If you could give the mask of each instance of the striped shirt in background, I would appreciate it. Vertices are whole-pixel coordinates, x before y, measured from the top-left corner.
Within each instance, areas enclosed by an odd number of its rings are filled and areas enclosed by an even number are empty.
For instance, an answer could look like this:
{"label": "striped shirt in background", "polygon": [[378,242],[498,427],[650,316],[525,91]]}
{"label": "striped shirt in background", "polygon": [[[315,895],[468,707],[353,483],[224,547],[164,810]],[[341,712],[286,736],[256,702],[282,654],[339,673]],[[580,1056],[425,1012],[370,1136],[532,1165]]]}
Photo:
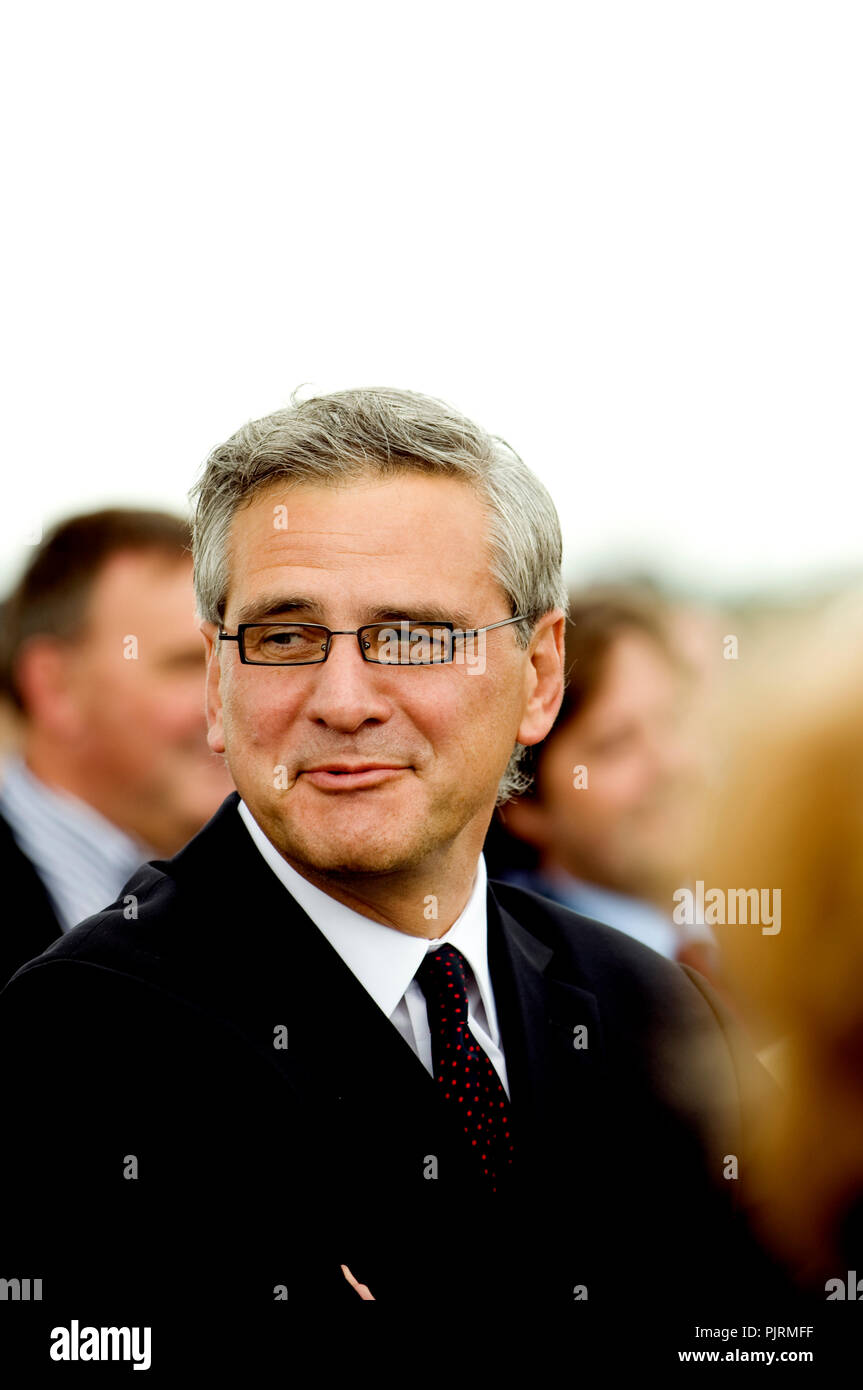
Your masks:
{"label": "striped shirt in background", "polygon": [[151,849],[136,842],[81,799],[65,791],[50,788],[29,770],[21,757],[14,754],[5,761],[0,788],[0,813],[7,821],[18,846],[34,865],[51,899],[64,932],[113,902],[136,868],[145,861],[158,857]]}

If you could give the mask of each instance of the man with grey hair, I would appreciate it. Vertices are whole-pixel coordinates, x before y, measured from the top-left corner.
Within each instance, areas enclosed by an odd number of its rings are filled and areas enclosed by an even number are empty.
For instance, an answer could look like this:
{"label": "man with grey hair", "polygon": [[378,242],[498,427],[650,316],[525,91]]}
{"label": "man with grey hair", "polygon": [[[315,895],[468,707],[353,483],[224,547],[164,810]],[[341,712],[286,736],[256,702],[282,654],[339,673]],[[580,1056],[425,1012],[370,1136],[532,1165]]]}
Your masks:
{"label": "man with grey hair", "polygon": [[[305,400],[248,425],[211,453],[195,491],[195,584],[208,661],[209,746],[225,757],[237,788],[208,825],[174,858],[145,866],[125,885],[125,900],[83,923],[18,973],[0,998],[0,1030],[22,1060],[7,1109],[21,1120],[30,1094],[50,1095],[50,1116],[36,1114],[5,1163],[29,1214],[14,1258],[68,1309],[72,1291],[86,1289],[91,1320],[121,1291],[124,1321],[158,1321],[180,1341],[193,1301],[225,1302],[261,1327],[273,1302],[334,1307],[358,1296],[414,1305],[445,1293],[451,1309],[512,1298],[579,1309],[578,1328],[628,1303],[668,1309],[690,1294],[702,1319],[715,1318],[721,1291],[743,1298],[766,1268],[743,1234],[738,1182],[722,1181],[729,1154],[745,1168],[754,1112],[767,1083],[710,987],[693,971],[535,894],[487,881],[481,848],[495,804],[519,786],[519,753],[548,734],[562,699],[565,604],[559,523],[547,491],[509,447],[439,401],[403,390],[353,390]],[[85,1099],[85,1126],[59,1160],[57,1146]]]}

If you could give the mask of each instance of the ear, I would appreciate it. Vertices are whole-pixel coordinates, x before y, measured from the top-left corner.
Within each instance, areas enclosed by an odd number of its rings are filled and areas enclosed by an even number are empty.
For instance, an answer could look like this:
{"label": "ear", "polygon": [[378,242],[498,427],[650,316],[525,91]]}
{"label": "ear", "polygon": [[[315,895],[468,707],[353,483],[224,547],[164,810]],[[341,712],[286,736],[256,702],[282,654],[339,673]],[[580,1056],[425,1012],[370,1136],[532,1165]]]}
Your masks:
{"label": "ear", "polygon": [[220,688],[221,669],[220,664],[220,643],[218,639],[218,627],[211,622],[202,621],[199,626],[205,642],[207,670],[206,675],[206,712],[208,728],[208,744],[214,753],[225,754],[222,702]]}
{"label": "ear", "polygon": [[33,636],[23,646],[16,661],[16,679],[28,720],[67,742],[73,743],[80,737],[86,723],[86,713],[76,697],[76,673],[82,656],[67,643],[49,636]]}
{"label": "ear", "polygon": [[525,672],[526,700],[520,725],[516,735],[517,742],[529,746],[540,742],[552,728],[563,698],[564,684],[564,644],[566,619],[561,609],[553,609],[541,617],[534,631],[528,651],[528,661]]}

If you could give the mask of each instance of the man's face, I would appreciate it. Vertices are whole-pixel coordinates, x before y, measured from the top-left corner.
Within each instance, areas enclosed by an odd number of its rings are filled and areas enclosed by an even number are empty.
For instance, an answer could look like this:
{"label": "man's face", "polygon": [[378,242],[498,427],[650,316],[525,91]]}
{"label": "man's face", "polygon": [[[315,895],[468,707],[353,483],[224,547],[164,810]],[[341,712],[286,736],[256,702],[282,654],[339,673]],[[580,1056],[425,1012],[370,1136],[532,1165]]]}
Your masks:
{"label": "man's face", "polygon": [[[319,874],[383,874],[435,863],[433,855],[457,845],[464,854],[478,855],[502,774],[517,738],[530,743],[543,736],[559,704],[559,695],[548,718],[525,709],[538,684],[530,655],[518,647],[512,627],[487,634],[484,672],[459,662],[425,666],[385,666],[364,662],[355,636],[335,636],[326,663],[291,668],[241,665],[237,644],[213,642],[214,625],[201,625],[211,645],[208,685],[211,748],[225,752],[237,787],[259,824],[289,861]],[[235,515],[231,536],[224,631],[235,633],[238,622],[280,618],[347,629],[400,616],[453,621],[458,627],[482,626],[511,617],[503,592],[489,574],[484,506],[472,489],[455,479],[402,475],[392,478],[365,477],[337,487],[310,485],[268,489]],[[391,770],[352,780],[314,770],[339,761],[350,766],[386,763]],[[541,642],[556,644],[548,623]],[[283,505],[287,510],[287,527],[279,524]]]}
{"label": "man's face", "polygon": [[[538,784],[541,795],[542,840],[549,858],[578,877],[624,891],[645,892],[674,856],[687,822],[697,759],[686,727],[682,681],[654,641],[636,630],[618,635],[609,651],[598,690],[580,713],[554,734],[543,752]],[[588,787],[576,789],[573,784],[575,767],[586,766]]]}
{"label": "man's face", "polygon": [[76,751],[97,804],[116,822],[162,853],[174,853],[210,817],[233,787],[223,761],[207,745],[204,700],[205,648],[196,624],[191,562],[147,552],[122,552],[111,557],[99,574],[92,590],[86,634],[72,647],[67,668],[77,715]]}

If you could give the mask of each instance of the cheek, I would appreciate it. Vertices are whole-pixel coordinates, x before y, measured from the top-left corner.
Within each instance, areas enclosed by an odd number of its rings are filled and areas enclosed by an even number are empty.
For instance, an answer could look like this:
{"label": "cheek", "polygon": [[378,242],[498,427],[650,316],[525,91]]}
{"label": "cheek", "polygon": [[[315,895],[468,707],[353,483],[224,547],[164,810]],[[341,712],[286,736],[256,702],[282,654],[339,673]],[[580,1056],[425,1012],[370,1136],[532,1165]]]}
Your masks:
{"label": "cheek", "polygon": [[649,784],[649,774],[646,764],[636,756],[619,762],[609,772],[609,786],[611,794],[622,802],[634,802],[642,797]]}
{"label": "cheek", "polygon": [[118,741],[129,736],[136,736],[153,726],[152,712],[144,675],[131,664],[118,670],[114,665],[103,672],[93,684],[92,698],[88,701],[87,714],[88,731],[93,735]]}
{"label": "cheek", "polygon": [[171,686],[158,679],[147,681],[142,672],[141,679],[128,688],[125,708],[132,724],[139,732],[148,731],[153,737],[165,742],[188,737],[190,728],[199,725],[203,731],[205,727],[204,698],[203,685],[196,688]]}
{"label": "cheek", "polygon": [[408,691],[408,697],[399,701],[397,707],[401,720],[424,732],[437,745],[444,745],[448,742],[460,742],[462,733],[466,736],[476,717],[474,703],[470,697],[471,692],[462,689],[458,683],[440,682],[414,693]]}
{"label": "cheek", "polygon": [[235,678],[235,673],[229,673],[222,677],[221,688],[222,715],[225,737],[239,746],[265,748],[274,743],[284,744],[286,733],[297,720],[299,712],[299,703],[274,690],[261,679],[241,681]]}
{"label": "cheek", "polygon": [[[543,795],[554,816],[579,817],[590,799],[594,798],[595,770],[581,748],[571,743],[562,744],[558,741],[551,744],[543,757],[541,782]],[[582,767],[587,767],[588,788],[576,784],[576,778],[583,780]]]}
{"label": "cheek", "polygon": [[648,788],[643,766],[638,759],[629,758],[598,765],[596,780],[596,803],[598,813],[612,815],[637,808],[642,801]]}
{"label": "cheek", "polygon": [[[546,770],[543,779],[550,811],[556,823],[590,839],[602,833],[608,819],[613,817],[617,809],[620,794],[607,765],[589,755],[583,748],[572,746],[565,752],[555,754]],[[587,786],[574,785],[576,777],[583,778],[582,767],[587,769]]]}
{"label": "cheek", "polygon": [[477,767],[497,762],[510,753],[514,742],[514,734],[509,738],[509,722],[500,694],[492,681],[459,672],[459,680],[430,694],[428,699],[406,707],[407,717],[432,746],[437,755],[453,757],[464,767]]}

